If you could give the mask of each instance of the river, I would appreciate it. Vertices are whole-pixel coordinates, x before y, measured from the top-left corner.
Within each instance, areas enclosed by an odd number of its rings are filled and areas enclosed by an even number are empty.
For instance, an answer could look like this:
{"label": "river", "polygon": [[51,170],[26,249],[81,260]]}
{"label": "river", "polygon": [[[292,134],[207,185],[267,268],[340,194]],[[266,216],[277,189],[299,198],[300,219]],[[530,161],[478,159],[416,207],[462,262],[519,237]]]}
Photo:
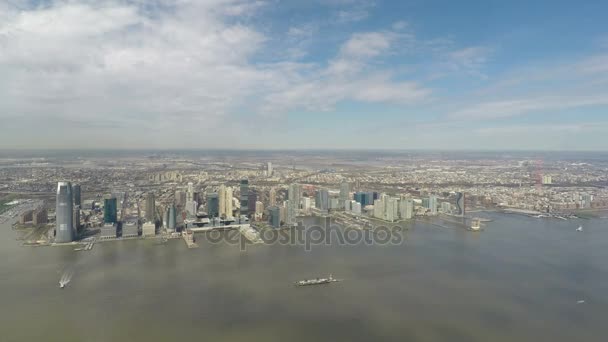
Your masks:
{"label": "river", "polygon": [[[317,245],[307,252],[303,246],[277,245],[249,245],[245,251],[226,243],[212,244],[199,236],[199,249],[187,249],[182,240],[172,240],[161,246],[155,240],[137,240],[97,243],[91,251],[75,252],[72,247],[22,247],[8,224],[0,226],[0,292],[2,296],[0,327],[3,341],[241,341],[362,341],[383,340],[406,341],[605,341],[608,298],[608,221],[599,219],[562,221],[492,213],[487,213],[493,220],[481,233],[472,233],[459,228],[447,229],[420,222],[408,225],[403,243],[395,245]],[[330,274],[345,281],[323,286],[293,287],[293,281]],[[74,275],[64,290],[58,288],[58,281],[66,271]],[[585,232],[574,232],[582,223]]]}

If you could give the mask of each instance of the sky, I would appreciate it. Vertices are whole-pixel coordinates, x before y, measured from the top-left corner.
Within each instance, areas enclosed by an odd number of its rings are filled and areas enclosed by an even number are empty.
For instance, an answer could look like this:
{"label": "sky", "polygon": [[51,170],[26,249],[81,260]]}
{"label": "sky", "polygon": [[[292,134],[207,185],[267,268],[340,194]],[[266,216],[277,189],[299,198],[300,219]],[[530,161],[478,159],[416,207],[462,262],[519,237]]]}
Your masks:
{"label": "sky", "polygon": [[608,1],[551,1],[321,0],[0,0],[0,148],[156,149],[341,149],[608,150]]}

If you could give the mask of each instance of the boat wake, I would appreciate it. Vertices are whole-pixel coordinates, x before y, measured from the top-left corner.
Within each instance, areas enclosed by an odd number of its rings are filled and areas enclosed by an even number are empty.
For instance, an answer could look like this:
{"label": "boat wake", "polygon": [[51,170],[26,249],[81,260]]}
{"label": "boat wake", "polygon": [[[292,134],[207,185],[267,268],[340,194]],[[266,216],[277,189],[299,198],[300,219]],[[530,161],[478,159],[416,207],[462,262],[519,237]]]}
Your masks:
{"label": "boat wake", "polygon": [[64,288],[71,280],[74,272],[71,270],[66,270],[62,275],[59,281],[60,288]]}

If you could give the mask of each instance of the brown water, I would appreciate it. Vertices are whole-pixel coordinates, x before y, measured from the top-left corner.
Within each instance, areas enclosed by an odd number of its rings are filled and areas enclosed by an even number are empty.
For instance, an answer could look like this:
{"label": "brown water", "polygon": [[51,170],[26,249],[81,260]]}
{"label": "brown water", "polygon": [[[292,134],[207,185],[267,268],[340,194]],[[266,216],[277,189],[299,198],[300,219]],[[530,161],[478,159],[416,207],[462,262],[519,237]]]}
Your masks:
{"label": "brown water", "polygon": [[[608,220],[561,221],[492,214],[494,220],[482,233],[471,233],[458,228],[446,229],[420,223],[410,226],[403,244],[392,246],[315,246],[309,253],[300,246],[250,246],[242,253],[236,245],[210,244],[199,237],[200,248],[188,250],[182,240],[169,241],[165,246],[149,240],[97,243],[91,252],[74,252],[71,247],[20,247],[8,225],[0,226],[0,290],[2,301],[0,312],[1,341],[206,341],[210,340],[243,341],[368,341],[372,340],[425,341],[605,341],[607,333],[605,314],[608,307]],[[345,281],[325,286],[293,287],[292,281],[330,274]],[[57,287],[64,270],[74,271],[72,280],[63,291]],[[575,229],[582,224],[586,232],[576,234]]]}

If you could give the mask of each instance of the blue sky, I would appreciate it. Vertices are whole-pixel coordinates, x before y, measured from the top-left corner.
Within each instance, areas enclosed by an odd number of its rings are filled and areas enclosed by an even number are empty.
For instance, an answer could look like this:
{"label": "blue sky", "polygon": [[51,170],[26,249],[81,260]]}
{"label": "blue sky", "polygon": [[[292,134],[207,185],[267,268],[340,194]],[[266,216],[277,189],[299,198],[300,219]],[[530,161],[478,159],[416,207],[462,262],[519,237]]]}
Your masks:
{"label": "blue sky", "polygon": [[4,124],[0,128],[0,146],[8,148],[299,148],[318,148],[598,150],[608,150],[608,30],[605,18],[608,8],[605,1],[421,1],[318,0],[298,1],[262,0],[253,1],[233,0],[82,0],[48,1],[14,0],[0,2],[0,114]]}

